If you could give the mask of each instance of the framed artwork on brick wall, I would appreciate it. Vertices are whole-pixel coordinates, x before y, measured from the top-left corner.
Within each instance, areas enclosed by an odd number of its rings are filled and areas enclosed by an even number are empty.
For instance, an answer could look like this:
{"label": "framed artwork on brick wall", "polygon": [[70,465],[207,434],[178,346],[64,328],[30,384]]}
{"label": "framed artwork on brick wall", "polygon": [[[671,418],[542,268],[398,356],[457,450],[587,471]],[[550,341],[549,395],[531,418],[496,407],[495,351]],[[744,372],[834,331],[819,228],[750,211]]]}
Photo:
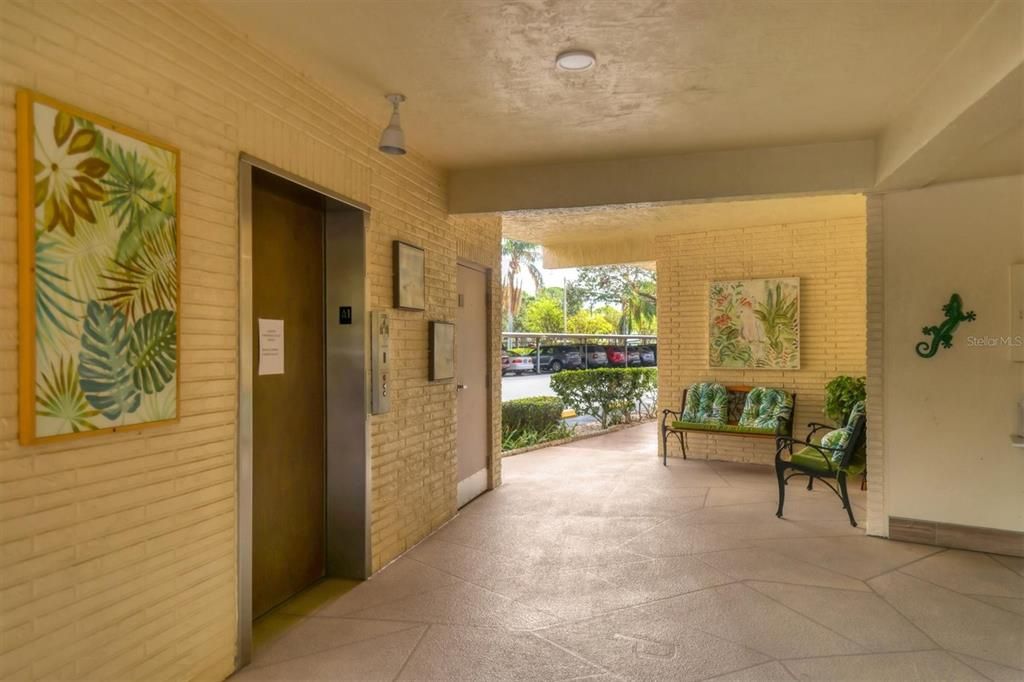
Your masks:
{"label": "framed artwork on brick wall", "polygon": [[179,208],[180,156],[177,149],[104,118],[27,90],[17,93],[17,163],[19,254],[19,439],[23,444],[73,438],[178,421],[180,264]]}
{"label": "framed artwork on brick wall", "polygon": [[435,381],[453,379],[455,375],[455,325],[449,322],[431,321],[429,325],[430,330],[429,349],[430,354],[429,369],[429,381]]}
{"label": "framed artwork on brick wall", "polygon": [[425,253],[422,248],[397,240],[393,244],[394,252],[393,256],[394,286],[394,306],[400,309],[421,311],[425,309]]}
{"label": "framed artwork on brick wall", "polygon": [[714,368],[759,369],[800,369],[800,278],[778,278],[774,279],[755,279],[711,282],[709,288],[709,367]]}

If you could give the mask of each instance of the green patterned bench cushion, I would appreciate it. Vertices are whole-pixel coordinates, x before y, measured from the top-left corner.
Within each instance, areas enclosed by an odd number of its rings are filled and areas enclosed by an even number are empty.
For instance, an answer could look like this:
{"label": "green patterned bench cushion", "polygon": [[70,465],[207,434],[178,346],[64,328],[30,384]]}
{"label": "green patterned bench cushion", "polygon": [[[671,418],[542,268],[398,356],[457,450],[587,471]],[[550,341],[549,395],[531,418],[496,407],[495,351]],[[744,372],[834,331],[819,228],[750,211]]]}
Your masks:
{"label": "green patterned bench cushion", "polygon": [[695,383],[688,388],[681,421],[698,424],[719,425],[724,425],[728,417],[728,394],[726,389],[723,385],[715,383]]}
{"label": "green patterned bench cushion", "polygon": [[844,448],[852,435],[854,425],[857,418],[864,415],[866,407],[864,401],[858,401],[852,408],[846,424],[840,428],[829,432],[822,436],[820,443],[823,446],[829,448],[836,448],[839,450],[828,454],[834,465],[838,465],[842,458],[842,448]]}
{"label": "green patterned bench cushion", "polygon": [[682,420],[672,422],[672,428],[676,430],[686,430],[731,433],[763,435],[775,435],[775,428],[769,428],[746,427],[738,425],[705,423],[693,422]]}
{"label": "green patterned bench cushion", "polygon": [[[835,470],[838,465],[834,457],[841,453],[829,453],[834,456],[831,470],[825,458],[818,451],[811,447],[805,447],[791,456],[791,463],[804,468],[825,473]],[[848,475],[854,476],[863,472],[865,468],[865,462],[862,455],[855,455],[845,470]]]}
{"label": "green patterned bench cushion", "polygon": [[765,429],[774,432],[781,421],[787,421],[791,418],[793,407],[793,398],[789,393],[781,389],[762,387],[755,387],[747,394],[742,414],[738,422],[739,427]]}

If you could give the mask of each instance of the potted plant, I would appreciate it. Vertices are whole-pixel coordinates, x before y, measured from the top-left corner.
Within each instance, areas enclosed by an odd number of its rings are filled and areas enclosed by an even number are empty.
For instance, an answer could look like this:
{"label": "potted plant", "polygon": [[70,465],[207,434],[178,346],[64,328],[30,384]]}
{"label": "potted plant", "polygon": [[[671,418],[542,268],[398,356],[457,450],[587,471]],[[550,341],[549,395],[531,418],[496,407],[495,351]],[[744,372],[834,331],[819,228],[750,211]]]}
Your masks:
{"label": "potted plant", "polygon": [[824,412],[826,416],[837,424],[844,425],[848,419],[853,406],[858,402],[866,399],[866,391],[865,378],[842,375],[833,378],[825,386],[825,397]]}

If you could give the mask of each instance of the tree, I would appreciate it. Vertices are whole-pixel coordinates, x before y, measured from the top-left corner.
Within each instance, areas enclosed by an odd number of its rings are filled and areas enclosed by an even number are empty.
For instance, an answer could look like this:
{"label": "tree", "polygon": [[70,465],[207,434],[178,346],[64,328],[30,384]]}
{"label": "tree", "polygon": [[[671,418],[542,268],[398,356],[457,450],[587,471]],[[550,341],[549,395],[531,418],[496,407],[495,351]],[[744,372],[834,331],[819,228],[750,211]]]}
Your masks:
{"label": "tree", "polygon": [[522,241],[510,239],[503,239],[502,246],[502,253],[505,272],[502,295],[507,327],[511,330],[520,308],[522,293],[521,271],[525,270],[539,290],[543,286],[542,275],[537,265],[540,258],[540,250],[537,245]]}
{"label": "tree", "polygon": [[580,310],[569,317],[567,324],[569,333],[588,334],[609,334],[614,333],[615,326],[602,315],[591,311],[584,310]]}
{"label": "tree", "polygon": [[523,331],[542,333],[558,333],[563,331],[564,320],[562,306],[560,302],[548,297],[534,299],[524,310],[523,317]]}
{"label": "tree", "polygon": [[619,309],[609,305],[605,305],[597,309],[594,312],[607,322],[611,329],[609,333],[614,333],[619,329],[622,316],[622,314]]}
{"label": "tree", "polygon": [[637,333],[642,330],[651,328],[656,315],[656,277],[654,272],[645,268],[629,265],[589,267],[580,269],[576,284],[590,300],[615,304],[621,307],[622,313],[618,327],[619,333]]}

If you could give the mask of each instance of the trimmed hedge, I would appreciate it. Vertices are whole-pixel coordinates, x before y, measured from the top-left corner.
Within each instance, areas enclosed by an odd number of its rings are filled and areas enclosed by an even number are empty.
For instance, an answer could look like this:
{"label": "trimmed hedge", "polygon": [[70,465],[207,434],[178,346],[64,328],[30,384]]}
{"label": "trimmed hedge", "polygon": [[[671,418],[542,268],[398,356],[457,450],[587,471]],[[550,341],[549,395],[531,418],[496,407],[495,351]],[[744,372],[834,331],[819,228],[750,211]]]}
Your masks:
{"label": "trimmed hedge", "polygon": [[564,407],[561,398],[549,396],[545,397],[537,397],[525,398],[502,402],[502,432],[506,433],[514,431],[527,430],[542,432],[560,423]]}
{"label": "trimmed hedge", "polygon": [[592,415],[600,420],[603,428],[615,423],[628,423],[635,417],[651,416],[655,407],[657,382],[657,367],[641,368],[607,368],[567,371],[552,375],[550,382],[551,388],[567,406],[576,410],[578,414]]}
{"label": "trimmed hedge", "polygon": [[508,451],[570,436],[573,431],[562,423],[563,402],[558,398],[548,396],[526,398],[502,402],[502,451]]}

